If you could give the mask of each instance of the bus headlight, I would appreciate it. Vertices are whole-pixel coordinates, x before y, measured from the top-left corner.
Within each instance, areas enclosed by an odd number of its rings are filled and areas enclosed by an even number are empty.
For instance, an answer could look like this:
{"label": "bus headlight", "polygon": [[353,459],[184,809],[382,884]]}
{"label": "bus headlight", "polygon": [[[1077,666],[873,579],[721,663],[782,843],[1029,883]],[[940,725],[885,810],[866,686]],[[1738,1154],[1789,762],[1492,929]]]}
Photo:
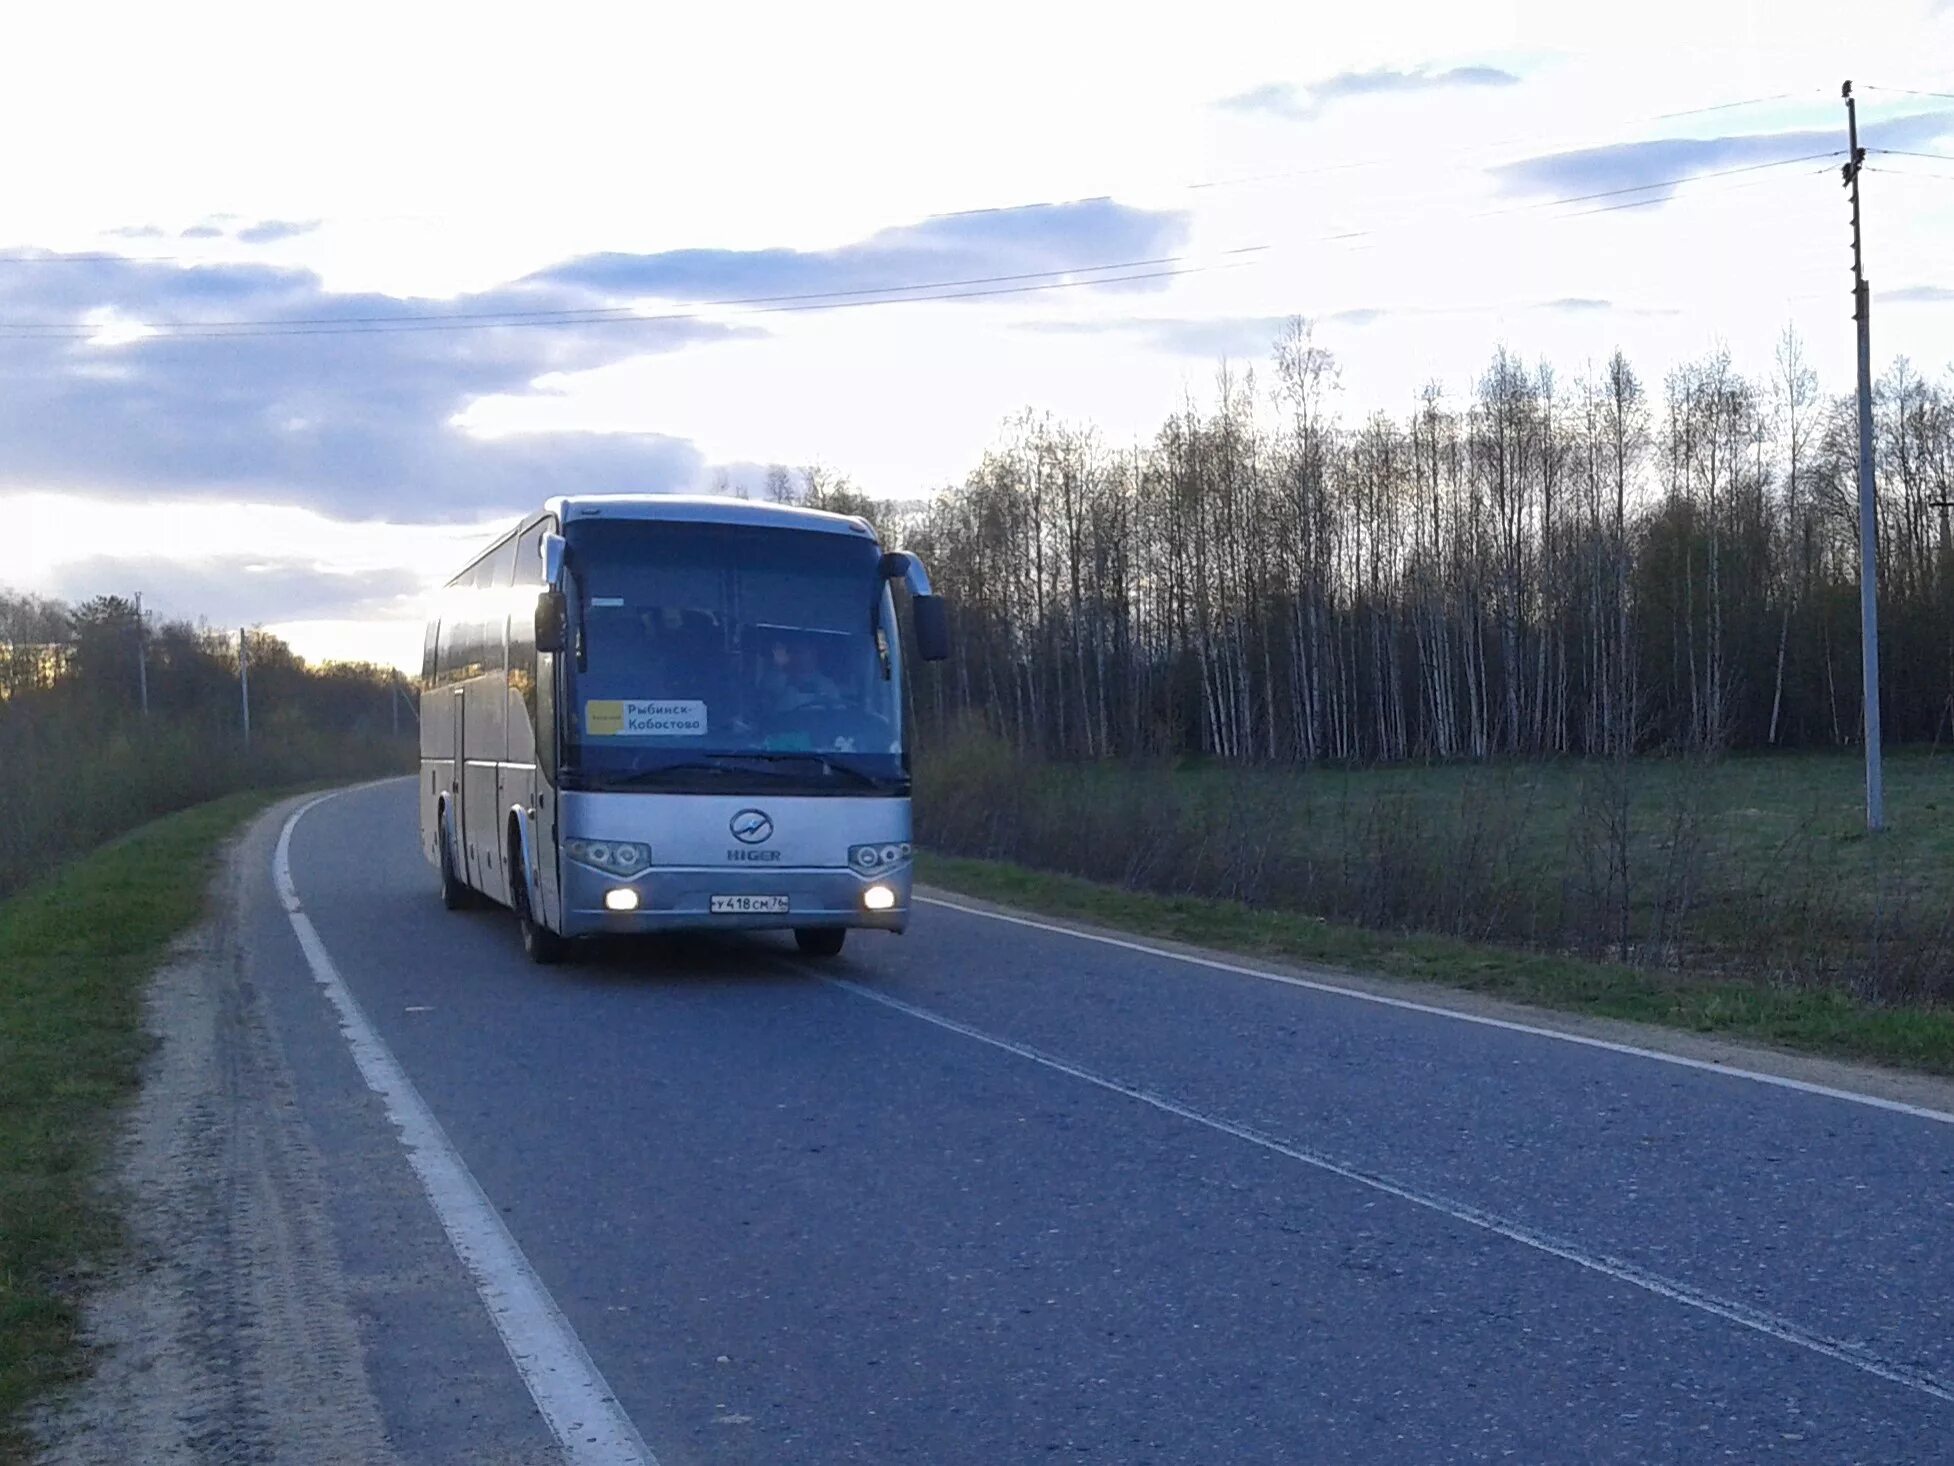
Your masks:
{"label": "bus headlight", "polygon": [[639,904],[639,897],[634,889],[627,887],[616,887],[606,892],[604,898],[605,907],[612,912],[628,912],[636,910]]}
{"label": "bus headlight", "polygon": [[651,863],[651,851],[647,844],[635,842],[572,839],[564,842],[564,852],[573,860],[611,874],[633,876]]}
{"label": "bus headlight", "polygon": [[894,908],[897,899],[895,891],[891,887],[878,883],[865,888],[862,895],[862,902],[865,909],[872,912],[884,912]]}
{"label": "bus headlight", "polygon": [[860,872],[869,873],[906,864],[912,857],[912,846],[906,842],[875,845],[863,845],[851,847],[848,853],[849,864]]}

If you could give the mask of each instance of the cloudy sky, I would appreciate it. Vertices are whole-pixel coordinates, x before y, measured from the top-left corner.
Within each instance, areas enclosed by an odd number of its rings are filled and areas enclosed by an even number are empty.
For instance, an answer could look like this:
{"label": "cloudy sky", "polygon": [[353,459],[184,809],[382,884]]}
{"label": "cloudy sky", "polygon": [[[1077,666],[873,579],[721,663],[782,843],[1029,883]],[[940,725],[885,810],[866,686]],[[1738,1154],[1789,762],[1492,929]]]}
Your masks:
{"label": "cloudy sky", "polygon": [[1064,4],[523,7],[342,4],[46,6],[10,19],[0,82],[0,505],[17,546],[0,584],[67,596],[139,589],[162,613],[276,627],[306,654],[417,662],[419,598],[495,526],[556,491],[701,488],[774,462],[828,465],[875,493],[911,498],[962,476],[1012,411],[1034,405],[1127,439],[1211,384],[1218,361],[1259,361],[1285,317],[1307,315],[1341,363],[1345,414],[1404,409],[1429,378],[1462,395],[1496,342],[1573,372],[1621,345],[1649,378],[1720,343],[1760,373],[1784,324],[1796,324],[1830,388],[1850,384],[1851,358],[1839,81],[1854,78],[1874,173],[1866,181],[1877,368],[1903,352],[1934,373],[1954,360],[1954,95],[1954,26],[1954,0],[1641,3],[1207,4],[1194,8]]}

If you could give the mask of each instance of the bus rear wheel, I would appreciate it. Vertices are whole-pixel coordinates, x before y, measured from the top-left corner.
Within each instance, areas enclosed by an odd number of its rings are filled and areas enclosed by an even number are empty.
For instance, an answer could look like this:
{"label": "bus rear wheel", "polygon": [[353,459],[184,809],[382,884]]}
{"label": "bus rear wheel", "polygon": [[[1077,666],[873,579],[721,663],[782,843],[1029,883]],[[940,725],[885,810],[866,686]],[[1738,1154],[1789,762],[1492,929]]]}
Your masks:
{"label": "bus rear wheel", "polygon": [[798,949],[805,955],[817,957],[834,957],[842,951],[846,936],[846,928],[796,928],[794,934]]}
{"label": "bus rear wheel", "polygon": [[439,866],[442,904],[447,910],[454,911],[469,909],[475,904],[473,890],[461,880],[456,870],[452,845],[447,832],[447,822],[444,816],[439,846]]}

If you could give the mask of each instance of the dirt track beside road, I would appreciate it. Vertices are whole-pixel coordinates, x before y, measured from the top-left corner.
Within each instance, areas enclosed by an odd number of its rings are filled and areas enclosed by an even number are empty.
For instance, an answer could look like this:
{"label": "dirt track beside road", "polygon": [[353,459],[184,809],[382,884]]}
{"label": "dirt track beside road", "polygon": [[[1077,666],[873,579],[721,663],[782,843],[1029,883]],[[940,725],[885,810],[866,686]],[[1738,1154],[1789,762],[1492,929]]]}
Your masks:
{"label": "dirt track beside road", "polygon": [[332,1239],[318,1161],[301,1120],[265,1005],[246,978],[237,915],[246,873],[239,859],[249,840],[234,846],[213,892],[213,909],[151,983],[146,1024],[156,1042],[109,1181],[128,1220],[129,1250],[84,1309],[94,1375],[39,1422],[48,1460],[61,1465],[287,1462],[392,1462]]}

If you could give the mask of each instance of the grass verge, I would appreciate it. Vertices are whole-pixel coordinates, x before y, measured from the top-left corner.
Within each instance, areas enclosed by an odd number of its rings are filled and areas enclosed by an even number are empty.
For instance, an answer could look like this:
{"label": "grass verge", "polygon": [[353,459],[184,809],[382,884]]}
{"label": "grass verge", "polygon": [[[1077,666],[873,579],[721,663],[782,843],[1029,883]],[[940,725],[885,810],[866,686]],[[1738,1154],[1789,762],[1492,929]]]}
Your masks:
{"label": "grass verge", "polygon": [[1832,987],[1862,1000],[1913,1010],[1954,1007],[1954,819],[1954,759],[1944,750],[1895,751],[1889,762],[1892,819],[1876,839],[1864,831],[1862,765],[1845,752],[1602,761],[1551,759],[1353,767],[1040,761],[974,731],[949,740],[918,769],[918,839],[930,849],[1008,861],[1142,891],[1237,900],[1391,932],[1427,932],[1545,952],[1654,965],[1680,952],[1686,970],[1791,987]]}
{"label": "grass verge", "polygon": [[147,1043],[142,1023],[144,978],[159,964],[173,939],[199,919],[218,852],[225,838],[279,795],[248,790],[166,816],[28,886],[0,906],[0,1460],[25,1453],[24,1412],[30,1400],[79,1373],[79,1287],[118,1245],[119,1222],[96,1178],[119,1108],[134,1093]]}
{"label": "grass verge", "polygon": [[1776,987],[1744,981],[1670,973],[1425,935],[1389,933],[1215,899],[1153,895],[1001,862],[927,854],[917,872],[925,883],[1023,909],[1208,948],[1410,979],[1548,1008],[1726,1036],[1829,1057],[1864,1060],[1936,1074],[1954,1074],[1954,1011],[1874,1007],[1836,989]]}

